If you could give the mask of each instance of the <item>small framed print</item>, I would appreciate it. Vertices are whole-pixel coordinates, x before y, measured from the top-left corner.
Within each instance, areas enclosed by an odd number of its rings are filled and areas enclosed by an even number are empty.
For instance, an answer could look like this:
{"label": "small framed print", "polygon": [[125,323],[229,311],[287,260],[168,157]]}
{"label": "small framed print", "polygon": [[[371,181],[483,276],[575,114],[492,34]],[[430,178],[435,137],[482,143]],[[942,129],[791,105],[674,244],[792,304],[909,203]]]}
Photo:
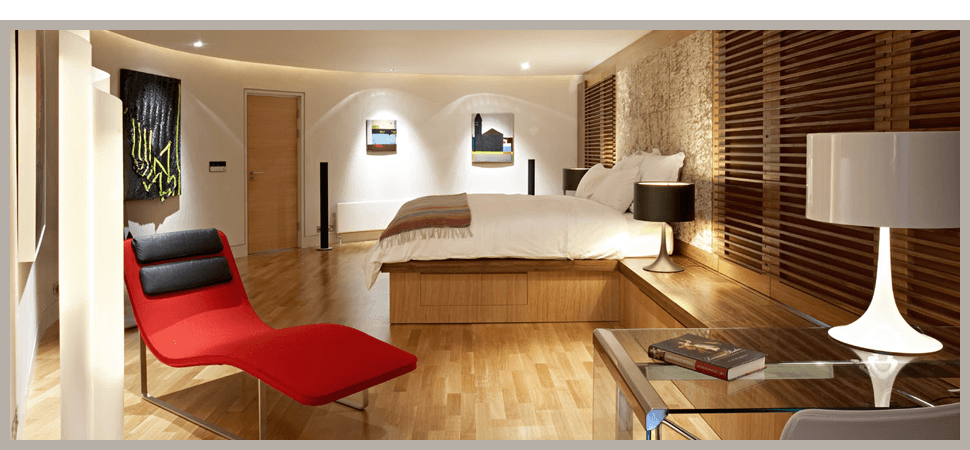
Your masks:
{"label": "small framed print", "polygon": [[477,113],[472,115],[472,162],[513,162],[514,147],[513,134],[513,113]]}
{"label": "small framed print", "polygon": [[367,152],[387,153],[396,152],[396,141],[397,133],[396,120],[366,120],[366,148]]}

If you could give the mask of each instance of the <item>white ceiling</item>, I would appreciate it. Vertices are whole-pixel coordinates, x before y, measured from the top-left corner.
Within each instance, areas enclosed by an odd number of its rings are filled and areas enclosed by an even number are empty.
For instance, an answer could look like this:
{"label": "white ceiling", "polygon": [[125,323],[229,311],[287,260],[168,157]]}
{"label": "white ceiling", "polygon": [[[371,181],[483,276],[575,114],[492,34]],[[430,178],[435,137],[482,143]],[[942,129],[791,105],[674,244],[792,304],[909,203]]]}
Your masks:
{"label": "white ceiling", "polygon": [[[185,52],[236,60],[307,68],[361,72],[391,72],[421,74],[518,76],[577,75],[583,74],[649,32],[645,30],[443,30],[426,31],[406,30],[316,30],[312,31],[224,30],[199,31],[195,30],[111,30],[116,33],[147,43]],[[200,49],[191,45],[198,39],[206,44]],[[522,71],[520,64],[528,61],[532,67]]]}

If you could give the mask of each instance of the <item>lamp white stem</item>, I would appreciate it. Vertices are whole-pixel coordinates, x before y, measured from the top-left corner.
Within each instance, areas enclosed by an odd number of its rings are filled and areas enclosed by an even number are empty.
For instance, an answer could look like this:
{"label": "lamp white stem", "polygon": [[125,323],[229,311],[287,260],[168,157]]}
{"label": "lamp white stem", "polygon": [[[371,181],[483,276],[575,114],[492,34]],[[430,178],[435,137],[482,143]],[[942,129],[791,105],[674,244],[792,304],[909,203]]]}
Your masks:
{"label": "lamp white stem", "polygon": [[852,349],[859,357],[861,362],[865,367],[872,381],[874,397],[874,406],[882,408],[889,407],[894,383],[896,378],[899,373],[908,363],[917,358],[914,356],[907,356],[891,355],[869,352],[864,350]]}
{"label": "lamp white stem", "polygon": [[879,236],[876,281],[872,300],[866,312],[858,319],[849,325],[834,327],[829,330],[830,336],[839,341],[856,347],[883,352],[916,354],[931,353],[941,349],[942,345],[938,340],[918,332],[907,323],[900,313],[893,294],[890,249],[890,228],[881,226]]}

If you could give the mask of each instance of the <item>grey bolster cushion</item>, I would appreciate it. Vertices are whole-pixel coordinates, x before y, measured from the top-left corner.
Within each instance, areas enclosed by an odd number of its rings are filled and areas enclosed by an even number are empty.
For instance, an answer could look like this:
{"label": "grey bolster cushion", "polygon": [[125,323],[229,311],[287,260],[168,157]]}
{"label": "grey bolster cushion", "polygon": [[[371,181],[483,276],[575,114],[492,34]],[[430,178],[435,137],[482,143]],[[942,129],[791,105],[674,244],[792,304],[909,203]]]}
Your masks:
{"label": "grey bolster cushion", "polygon": [[225,256],[208,258],[173,262],[143,267],[139,273],[144,293],[150,295],[155,295],[207,286],[218,283],[232,281],[232,274]]}
{"label": "grey bolster cushion", "polygon": [[132,245],[136,259],[141,264],[200,255],[218,253],[223,250],[222,241],[216,228],[181,231],[139,237],[132,239]]}

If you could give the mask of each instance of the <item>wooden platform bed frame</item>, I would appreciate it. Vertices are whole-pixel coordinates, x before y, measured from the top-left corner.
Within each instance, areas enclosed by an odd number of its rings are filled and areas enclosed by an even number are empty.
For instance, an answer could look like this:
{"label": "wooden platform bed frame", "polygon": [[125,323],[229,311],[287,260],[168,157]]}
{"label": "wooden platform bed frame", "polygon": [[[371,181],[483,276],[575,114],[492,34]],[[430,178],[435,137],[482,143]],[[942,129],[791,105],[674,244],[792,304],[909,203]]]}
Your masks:
{"label": "wooden platform bed frame", "polygon": [[[684,327],[787,327],[822,326],[826,324],[786,303],[773,299],[694,260],[673,254],[674,261],[687,270],[675,274],[653,273],[641,269],[654,258],[629,258],[622,260],[556,260],[488,259],[424,261],[384,264],[381,270],[390,274],[390,323],[466,323],[595,321],[620,322],[623,327],[669,328]],[[859,316],[820,301],[813,301],[809,314],[817,314],[831,325],[849,323]]]}
{"label": "wooden platform bed frame", "polygon": [[619,321],[618,282],[618,260],[539,260],[517,259],[475,259],[464,260],[415,261],[383,264],[381,270],[390,274],[390,323],[462,323]]}

